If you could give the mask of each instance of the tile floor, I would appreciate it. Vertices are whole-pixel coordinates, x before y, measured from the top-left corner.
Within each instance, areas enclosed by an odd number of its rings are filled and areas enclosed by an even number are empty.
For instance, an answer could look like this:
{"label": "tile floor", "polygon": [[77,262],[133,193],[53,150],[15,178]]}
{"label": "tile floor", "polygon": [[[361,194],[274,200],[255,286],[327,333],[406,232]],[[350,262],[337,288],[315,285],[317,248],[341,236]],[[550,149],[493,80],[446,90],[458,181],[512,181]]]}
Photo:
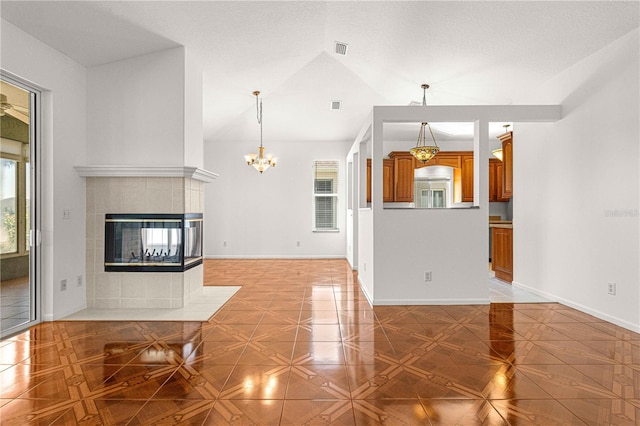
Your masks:
{"label": "tile floor", "polygon": [[489,278],[488,284],[489,292],[489,298],[492,303],[551,303],[552,301],[521,289],[515,287],[508,283],[497,278],[493,274]]}
{"label": "tile floor", "polygon": [[223,260],[205,262],[206,284],[243,286],[208,322],[62,321],[44,323],[0,343],[0,425],[70,425],[74,424],[285,425],[531,425],[636,425],[640,423],[640,335],[556,303],[500,303],[472,306],[385,306],[370,308],[345,260]]}

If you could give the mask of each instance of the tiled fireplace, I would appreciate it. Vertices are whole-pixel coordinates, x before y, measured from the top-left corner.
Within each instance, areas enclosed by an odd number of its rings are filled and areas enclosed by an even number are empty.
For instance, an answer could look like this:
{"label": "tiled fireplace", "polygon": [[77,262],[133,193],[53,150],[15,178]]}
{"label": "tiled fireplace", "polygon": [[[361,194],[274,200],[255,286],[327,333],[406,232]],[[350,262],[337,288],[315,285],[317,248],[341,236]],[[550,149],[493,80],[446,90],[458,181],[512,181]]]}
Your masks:
{"label": "tiled fireplace", "polygon": [[181,214],[107,214],[105,218],[105,271],[110,272],[183,272],[201,264],[203,260],[202,251],[202,245],[203,215],[199,213]]}
{"label": "tiled fireplace", "polygon": [[[201,262],[183,271],[160,272],[152,269],[141,273],[124,270],[105,270],[105,221],[108,215],[133,215],[145,214],[187,217],[194,213],[202,215],[204,208],[204,185],[217,175],[208,172],[204,179],[181,177],[133,176],[129,177],[97,176],[91,171],[79,170],[80,174],[86,177],[86,262],[87,308],[179,308],[188,303],[190,294],[202,288],[203,279],[203,267]],[[165,260],[169,257],[168,248],[164,248]],[[141,254],[136,252],[134,257],[145,256],[144,248]]]}

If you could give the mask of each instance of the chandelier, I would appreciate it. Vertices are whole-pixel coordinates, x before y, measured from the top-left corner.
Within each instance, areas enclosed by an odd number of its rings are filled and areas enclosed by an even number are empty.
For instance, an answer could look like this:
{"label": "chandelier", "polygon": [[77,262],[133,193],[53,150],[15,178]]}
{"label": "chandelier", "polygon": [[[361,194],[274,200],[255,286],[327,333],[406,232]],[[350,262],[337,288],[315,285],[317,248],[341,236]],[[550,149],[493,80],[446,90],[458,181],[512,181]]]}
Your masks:
{"label": "chandelier", "polygon": [[259,99],[260,91],[254,91],[253,94],[256,98],[256,102],[257,120],[260,126],[260,141],[259,152],[257,155],[253,153],[243,156],[248,165],[253,167],[262,174],[266,170],[270,167],[275,167],[277,162],[277,158],[274,158],[270,155],[264,156],[264,150],[262,138],[262,100]]}
{"label": "chandelier", "polygon": [[[409,151],[415,158],[423,163],[426,163],[438,153],[440,149],[437,145],[436,141],[431,128],[428,122],[422,122],[421,125],[416,146]],[[429,84],[422,84],[421,86],[423,90],[423,101],[422,105],[426,107],[426,91],[429,87]],[[425,128],[428,128],[434,145],[426,145],[426,133]]]}

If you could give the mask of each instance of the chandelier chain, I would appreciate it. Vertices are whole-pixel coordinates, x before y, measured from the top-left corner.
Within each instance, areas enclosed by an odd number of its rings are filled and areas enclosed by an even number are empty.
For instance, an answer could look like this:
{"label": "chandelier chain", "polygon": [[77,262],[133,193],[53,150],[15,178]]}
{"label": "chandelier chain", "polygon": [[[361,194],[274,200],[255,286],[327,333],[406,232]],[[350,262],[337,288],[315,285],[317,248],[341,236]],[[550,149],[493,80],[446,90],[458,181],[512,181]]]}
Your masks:
{"label": "chandelier chain", "polygon": [[262,100],[259,100],[259,97],[260,96],[256,95],[256,106],[257,122],[259,123],[260,127],[260,145],[262,148],[263,144],[263,140],[262,121]]}

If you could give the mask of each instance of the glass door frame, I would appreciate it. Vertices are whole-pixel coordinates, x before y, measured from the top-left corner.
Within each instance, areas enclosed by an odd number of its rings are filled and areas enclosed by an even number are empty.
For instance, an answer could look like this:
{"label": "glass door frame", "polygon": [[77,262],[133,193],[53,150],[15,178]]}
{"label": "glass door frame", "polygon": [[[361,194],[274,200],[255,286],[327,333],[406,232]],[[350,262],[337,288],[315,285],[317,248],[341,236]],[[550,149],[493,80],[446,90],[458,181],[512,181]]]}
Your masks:
{"label": "glass door frame", "polygon": [[29,212],[28,248],[29,262],[29,306],[30,316],[28,321],[5,330],[0,328],[0,338],[5,338],[25,330],[42,321],[41,301],[41,211],[40,204],[41,198],[40,171],[41,101],[41,91],[32,85],[0,69],[0,79],[10,84],[29,92],[30,99],[29,112],[29,170],[26,170],[30,187],[24,190],[29,192],[30,205]]}

